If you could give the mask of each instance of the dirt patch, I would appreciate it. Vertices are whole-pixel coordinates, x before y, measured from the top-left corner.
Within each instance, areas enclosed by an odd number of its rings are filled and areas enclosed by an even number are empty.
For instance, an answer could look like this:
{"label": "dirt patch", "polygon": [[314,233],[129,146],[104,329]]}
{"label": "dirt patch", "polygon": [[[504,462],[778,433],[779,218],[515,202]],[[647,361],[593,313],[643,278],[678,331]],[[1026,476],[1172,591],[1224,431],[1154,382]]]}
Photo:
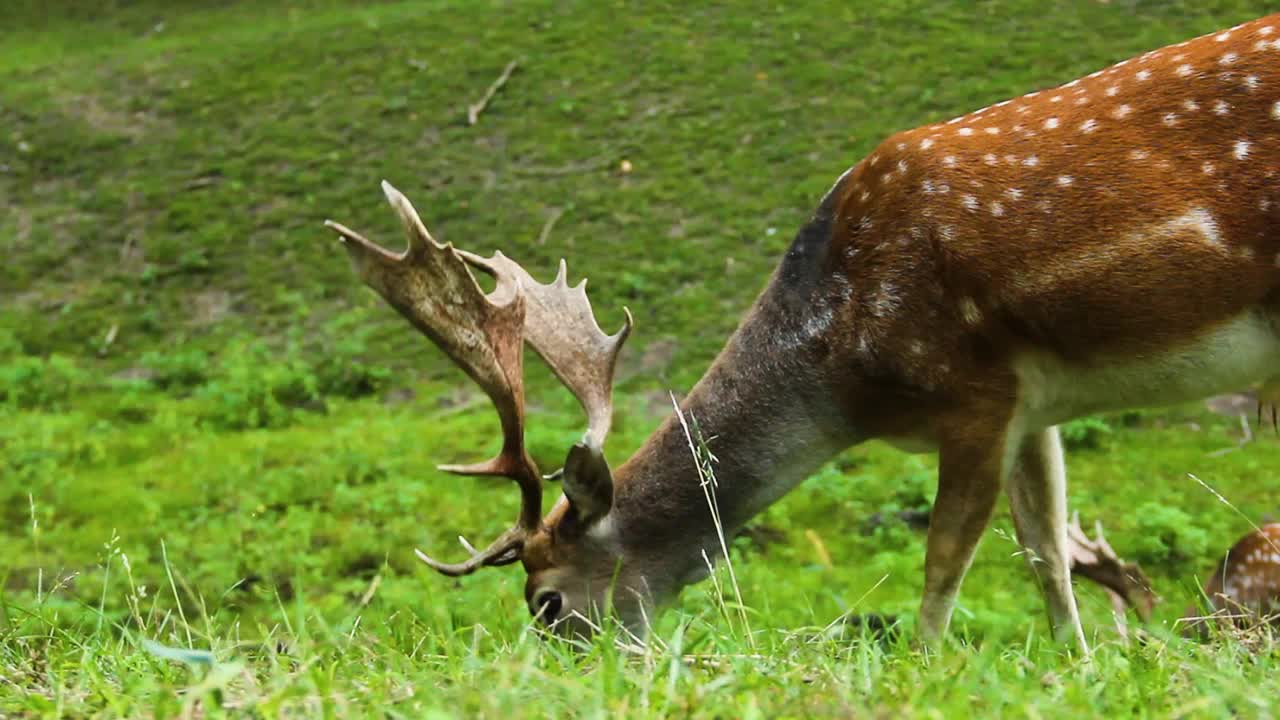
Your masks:
{"label": "dirt patch", "polygon": [[646,345],[641,353],[628,353],[625,349],[620,359],[620,364],[617,375],[618,381],[625,381],[638,376],[664,378],[678,347],[678,343],[673,338],[665,338],[656,340]]}
{"label": "dirt patch", "polygon": [[232,311],[233,301],[231,293],[225,290],[212,289],[196,293],[193,298],[193,312],[191,323],[196,326],[201,327],[209,326],[217,323],[227,316]]}
{"label": "dirt patch", "polygon": [[107,134],[127,137],[134,139],[142,137],[154,119],[145,113],[139,112],[130,113],[126,111],[110,108],[94,95],[80,95],[65,99],[61,104],[61,109],[66,115],[79,119],[93,129]]}

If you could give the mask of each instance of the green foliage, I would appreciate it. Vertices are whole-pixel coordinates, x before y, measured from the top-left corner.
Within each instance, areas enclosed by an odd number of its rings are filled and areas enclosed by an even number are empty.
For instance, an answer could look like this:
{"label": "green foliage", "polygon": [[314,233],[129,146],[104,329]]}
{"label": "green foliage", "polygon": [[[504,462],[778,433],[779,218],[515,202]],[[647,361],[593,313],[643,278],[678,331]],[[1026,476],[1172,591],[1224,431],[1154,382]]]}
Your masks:
{"label": "green foliage", "polygon": [[282,357],[261,341],[242,340],[234,342],[220,355],[213,377],[194,393],[201,406],[201,418],[213,428],[223,430],[238,430],[280,427],[290,424],[300,409],[323,407],[313,371],[303,362],[287,353]]}
{"label": "green foliage", "polygon": [[22,344],[14,333],[10,330],[4,327],[0,326],[0,361],[6,361],[17,357],[23,355],[25,351]]}
{"label": "green foliage", "polygon": [[183,347],[167,352],[149,351],[142,356],[142,364],[149,372],[149,381],[160,389],[173,392],[186,391],[200,386],[207,382],[212,373],[212,365],[210,357],[202,348]]}
{"label": "green foliage", "polygon": [[88,377],[71,358],[57,354],[46,358],[18,355],[0,363],[0,406],[19,409],[53,409],[64,406],[73,399],[88,384]]}
{"label": "green foliage", "polygon": [[1060,434],[1063,445],[1067,450],[1097,450],[1102,448],[1106,439],[1112,434],[1112,426],[1104,419],[1097,416],[1090,416],[1070,421],[1060,426]]}
{"label": "green foliage", "polygon": [[383,362],[372,359],[371,340],[377,324],[365,310],[354,310],[337,315],[324,325],[319,345],[303,351],[313,362],[318,390],[327,395],[356,398],[374,394],[386,388],[391,378],[391,371]]}
{"label": "green foliage", "polygon": [[[1176,566],[1194,560],[1206,558],[1214,549],[1209,535],[1203,528],[1198,526],[1195,518],[1180,508],[1162,503],[1147,502],[1140,505],[1134,512],[1138,537],[1133,552],[1135,559],[1150,565]],[[1224,551],[1228,545],[1221,542],[1219,550]]]}

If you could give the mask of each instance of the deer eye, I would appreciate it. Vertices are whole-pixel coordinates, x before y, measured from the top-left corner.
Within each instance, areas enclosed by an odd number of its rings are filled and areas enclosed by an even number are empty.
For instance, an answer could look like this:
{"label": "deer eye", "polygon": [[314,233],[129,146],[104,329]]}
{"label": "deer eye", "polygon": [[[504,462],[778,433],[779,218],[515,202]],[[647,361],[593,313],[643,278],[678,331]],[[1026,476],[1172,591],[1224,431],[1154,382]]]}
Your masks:
{"label": "deer eye", "polygon": [[558,618],[563,606],[563,600],[561,594],[555,591],[544,591],[536,596],[534,600],[535,616],[545,623],[550,624]]}

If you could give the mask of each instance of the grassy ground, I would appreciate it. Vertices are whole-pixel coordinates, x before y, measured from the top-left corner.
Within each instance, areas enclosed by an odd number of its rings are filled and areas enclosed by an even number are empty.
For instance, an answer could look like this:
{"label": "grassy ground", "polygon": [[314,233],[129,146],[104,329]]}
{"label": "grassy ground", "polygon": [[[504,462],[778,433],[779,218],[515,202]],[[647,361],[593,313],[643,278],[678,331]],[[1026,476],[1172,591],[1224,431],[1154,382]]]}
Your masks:
{"label": "grassy ground", "polygon": [[[1071,427],[1072,507],[1107,524],[1111,544],[1148,568],[1164,598],[1148,644],[1125,649],[1109,637],[1105,598],[1081,587],[1087,623],[1101,646],[1093,664],[1080,664],[1046,643],[1040,603],[1002,517],[985,543],[963,594],[954,648],[932,660],[898,644],[825,637],[820,630],[846,611],[911,613],[920,594],[923,539],[897,522],[869,528],[871,515],[927,504],[934,461],[871,445],[846,453],[764,516],[732,547],[749,628],[709,583],[689,589],[638,655],[601,643],[584,655],[528,634],[517,570],[448,581],[418,569],[410,548],[448,549],[455,534],[485,535],[515,514],[514,492],[434,472],[434,463],[481,458],[497,437],[491,413],[427,345],[358,285],[319,221],[332,216],[386,241],[397,237],[376,185],[385,176],[410,194],[437,235],[482,252],[500,247],[546,278],[561,255],[593,278],[591,295],[609,327],[629,304],[638,328],[624,361],[611,457],[624,457],[659,419],[667,388],[686,389],[701,372],[824,189],[884,135],[1086,73],[1127,55],[1259,15],[1264,8],[1247,2],[815,2],[803,10],[774,4],[480,3],[86,3],[77,8],[17,0],[0,23],[0,480],[0,716],[234,714],[443,716],[566,714],[590,716],[1031,715],[1123,714],[1268,717],[1280,692],[1274,645],[1186,644],[1170,632],[1200,577],[1249,522],[1280,512],[1273,477],[1280,444],[1268,438],[1231,453],[1239,424],[1194,407],[1105,418]],[[532,452],[553,466],[583,426],[571,400],[534,367]],[[511,59],[520,67],[472,128],[465,111]],[[179,662],[144,650],[143,639],[213,653]],[[1224,493],[1233,510],[1186,476],[1190,471]]]}

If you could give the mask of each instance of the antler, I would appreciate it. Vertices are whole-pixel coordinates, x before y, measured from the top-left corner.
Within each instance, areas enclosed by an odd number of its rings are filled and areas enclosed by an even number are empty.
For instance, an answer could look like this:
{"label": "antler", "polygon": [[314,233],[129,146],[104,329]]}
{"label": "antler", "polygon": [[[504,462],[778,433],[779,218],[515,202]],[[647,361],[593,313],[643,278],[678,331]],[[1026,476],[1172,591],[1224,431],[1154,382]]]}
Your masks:
{"label": "antler", "polygon": [[1091,540],[1080,526],[1079,512],[1075,512],[1068,528],[1069,549],[1072,571],[1101,585],[1108,592],[1118,616],[1122,616],[1126,606],[1132,606],[1143,623],[1149,619],[1153,606],[1158,599],[1153,590],[1149,579],[1137,564],[1123,561],[1105,539],[1100,521],[1095,522],[1095,538]]}
{"label": "antler", "polygon": [[596,449],[601,448],[611,425],[612,409],[611,393],[613,376],[619,351],[630,333],[633,321],[629,310],[624,307],[625,320],[622,328],[612,336],[604,334],[596,321],[585,291],[586,278],[572,288],[567,283],[566,261],[561,260],[556,278],[548,285],[539,284],[520,266],[499,251],[490,258],[484,258],[465,252],[460,253],[470,264],[487,272],[500,281],[516,282],[526,298],[525,338],[578,400],[588,417],[587,444]]}
{"label": "antler", "polygon": [[[516,523],[483,551],[476,551],[463,537],[458,539],[472,555],[465,563],[443,564],[416,550],[421,561],[450,577],[468,574],[483,566],[508,564],[519,559],[525,540],[541,526],[541,480],[537,467],[524,446],[524,404],[522,366],[523,340],[528,339],[588,412],[589,426],[587,437],[594,448],[601,448],[611,420],[610,392],[617,355],[631,328],[630,312],[622,331],[606,337],[596,324],[582,284],[571,290],[564,281],[564,262],[555,283],[541,286],[521,267],[498,252],[489,260],[435,241],[406,197],[384,180],[381,187],[405,228],[409,248],[400,254],[387,251],[341,224],[326,220],[326,226],[338,232],[360,278],[438,346],[485,391],[500,416],[504,445],[497,456],[485,462],[469,465],[442,465],[439,469],[456,474],[505,476],[514,480],[521,490],[522,506]],[[486,295],[468,269],[468,263],[496,277],[496,288]]]}

